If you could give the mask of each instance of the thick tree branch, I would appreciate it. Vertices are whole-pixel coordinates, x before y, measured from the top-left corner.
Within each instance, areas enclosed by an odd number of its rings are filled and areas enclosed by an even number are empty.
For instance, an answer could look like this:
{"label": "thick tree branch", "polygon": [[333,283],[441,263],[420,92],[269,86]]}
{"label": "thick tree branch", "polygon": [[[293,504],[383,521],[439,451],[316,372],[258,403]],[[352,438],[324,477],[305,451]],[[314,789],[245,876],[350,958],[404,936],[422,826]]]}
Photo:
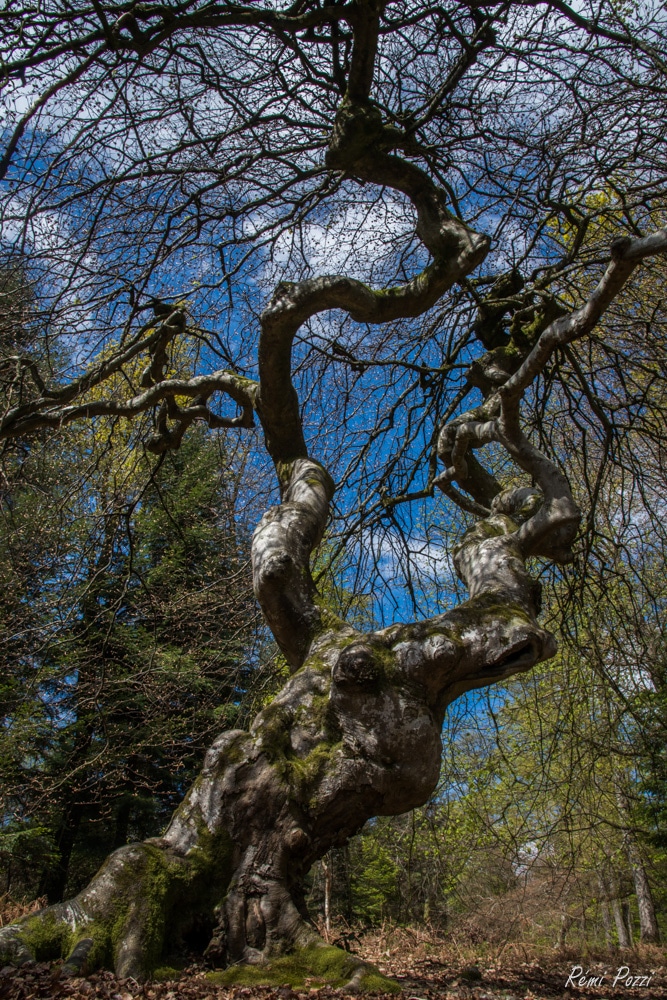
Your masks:
{"label": "thick tree branch", "polygon": [[321,612],[315,601],[315,588],[310,572],[310,554],[321,540],[328,518],[329,506],[334,490],[333,480],[319,463],[307,458],[299,458],[286,465],[279,465],[278,470],[283,486],[282,503],[269,509],[263,516],[253,536],[252,553],[254,591],[275,637],[290,666],[295,670],[300,667],[315,636],[322,626]]}
{"label": "thick tree branch", "polygon": [[280,646],[292,666],[298,669],[321,622],[309,569],[310,552],[323,533],[333,486],[320,466],[308,459],[298,398],[291,379],[291,349],[296,332],[312,315],[334,308],[345,309],[355,321],[376,324],[403,317],[420,315],[431,307],[454,282],[461,279],[485,257],[490,243],[448,213],[445,195],[420,168],[385,151],[402,141],[396,130],[384,127],[380,113],[366,98],[371,86],[381,5],[371,2],[360,5],[354,24],[355,39],[348,90],[337,115],[327,157],[327,165],[375,184],[389,186],[408,195],[417,210],[417,233],[434,258],[432,263],[404,285],[376,291],[359,281],[343,276],[327,276],[296,283],[280,283],[261,318],[257,411],[265,433],[266,446],[277,468],[284,503],[266,514],[256,532],[253,544],[255,591]]}
{"label": "thick tree branch", "polygon": [[119,401],[104,399],[67,406],[54,406],[50,397],[43,397],[31,404],[32,413],[18,414],[12,411],[0,423],[0,439],[25,435],[45,427],[58,428],[80,419],[104,416],[131,418],[152,408],[162,401],[179,396],[196,397],[206,401],[214,392],[224,392],[240,406],[242,412],[236,417],[221,417],[210,411],[202,402],[195,406],[176,409],[176,415],[182,419],[202,419],[214,427],[252,427],[255,386],[250,380],[244,379],[225,369],[190,379],[166,379],[133,397]]}
{"label": "thick tree branch", "polygon": [[387,4],[387,0],[357,0],[351,22],[354,29],[354,42],[347,85],[347,99],[353,102],[364,101],[368,99],[373,83],[380,17]]}
{"label": "thick tree branch", "polygon": [[618,295],[640,261],[654,255],[667,252],[667,228],[641,239],[620,238],[612,243],[612,259],[600,281],[583,306],[569,314],[554,321],[541,334],[535,346],[515,374],[510,377],[499,390],[500,397],[506,401],[518,399],[524,391],[543,370],[552,353],[559,347],[572,342],[591,332],[604,312]]}
{"label": "thick tree branch", "polygon": [[[68,404],[123,370],[126,365],[142,353],[148,353],[152,362],[156,352],[162,352],[168,343],[185,329],[185,318],[181,309],[170,309],[166,317],[158,323],[148,323],[116,351],[105,358],[82,375],[62,385],[46,386],[39,397],[9,409],[0,422],[0,437],[11,437],[22,421],[43,411]],[[151,363],[142,377],[142,383],[152,367]]]}
{"label": "thick tree branch", "polygon": [[581,517],[567,480],[554,463],[528,440],[521,429],[520,404],[523,393],[542,371],[556,349],[584,336],[592,330],[604,312],[621,291],[625,283],[642,259],[667,251],[667,228],[641,239],[620,238],[612,243],[612,259],[601,280],[582,307],[553,321],[540,335],[534,347],[513,374],[508,373],[482,406],[451,421],[440,431],[437,452],[446,465],[445,471],[435,482],[440,484],[457,482],[481,503],[486,504],[493,500],[494,509],[502,510],[502,499],[490,497],[483,488],[489,489],[491,483],[480,478],[478,467],[475,477],[470,475],[471,450],[495,441],[501,444],[521,469],[529,474],[542,493],[543,502],[518,530],[516,539],[524,556],[540,555],[563,563],[572,559],[571,548]]}
{"label": "thick tree branch", "polygon": [[[501,490],[500,484],[477,460],[470,450],[499,439],[496,418],[499,410],[497,397],[490,397],[482,406],[464,413],[445,424],[438,435],[437,446],[437,455],[445,465],[445,471],[433,481],[462,508],[478,515],[488,516],[494,498]],[[453,496],[450,491],[455,480],[473,498],[478,508],[472,510],[460,503],[461,495]]]}

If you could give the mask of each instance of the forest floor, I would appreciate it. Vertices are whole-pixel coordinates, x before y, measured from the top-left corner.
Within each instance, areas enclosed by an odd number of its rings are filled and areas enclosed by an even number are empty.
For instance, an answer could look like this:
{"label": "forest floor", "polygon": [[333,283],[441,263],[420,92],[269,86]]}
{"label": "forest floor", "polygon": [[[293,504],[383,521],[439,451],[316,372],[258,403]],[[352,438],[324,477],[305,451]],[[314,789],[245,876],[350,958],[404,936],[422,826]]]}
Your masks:
{"label": "forest floor", "polygon": [[[407,931],[392,933],[391,937],[378,933],[354,941],[355,951],[401,985],[402,995],[376,994],[378,1000],[467,1000],[628,1000],[667,1000],[667,956],[661,948],[645,948],[626,953],[578,957],[574,948],[563,954],[545,953],[531,959],[527,947],[521,946],[521,957],[511,947],[495,958],[471,960],[471,951],[442,941],[439,946],[427,945]],[[119,979],[107,971],[84,979],[63,977],[58,966],[43,963],[0,969],[0,1000],[135,1000],[326,1000],[345,1000],[346,991],[307,981],[303,988],[279,987],[224,987],[211,983],[204,968],[193,965],[176,979],[140,984],[131,979]]]}

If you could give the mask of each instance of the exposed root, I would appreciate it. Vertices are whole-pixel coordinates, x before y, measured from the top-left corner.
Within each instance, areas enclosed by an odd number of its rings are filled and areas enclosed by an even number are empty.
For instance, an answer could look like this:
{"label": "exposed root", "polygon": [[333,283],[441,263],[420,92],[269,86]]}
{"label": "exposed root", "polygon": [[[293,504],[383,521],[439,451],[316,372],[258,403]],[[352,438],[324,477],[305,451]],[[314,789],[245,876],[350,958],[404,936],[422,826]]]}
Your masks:
{"label": "exposed root", "polygon": [[280,986],[289,985],[294,988],[325,985],[343,990],[347,993],[378,991],[385,993],[396,993],[401,990],[397,983],[381,974],[373,965],[336,947],[329,945],[320,940],[302,948],[298,948],[288,954],[280,956],[261,965],[235,965],[223,971],[217,971],[209,974],[208,978],[218,984],[228,986]]}

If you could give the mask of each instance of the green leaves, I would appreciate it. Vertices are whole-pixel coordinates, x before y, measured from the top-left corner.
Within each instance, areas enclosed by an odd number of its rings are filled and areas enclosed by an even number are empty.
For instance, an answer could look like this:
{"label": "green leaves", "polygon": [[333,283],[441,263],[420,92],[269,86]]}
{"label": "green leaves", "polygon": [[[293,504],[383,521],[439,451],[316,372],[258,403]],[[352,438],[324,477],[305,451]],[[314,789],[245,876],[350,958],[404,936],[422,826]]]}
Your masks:
{"label": "green leaves", "polygon": [[[0,826],[3,836],[13,838],[34,861],[18,866],[12,861],[18,848],[0,848],[0,861],[17,893],[47,890],[52,897],[77,888],[112,846],[158,833],[197,770],[210,740],[239,716],[239,703],[252,679],[258,621],[249,576],[249,527],[235,514],[240,472],[222,437],[196,432],[186,438],[180,451],[158,460],[123,438],[109,435],[102,422],[67,433],[27,455],[2,506],[5,530],[0,535],[2,671],[0,698],[5,724],[0,730],[0,764],[4,812],[17,814],[19,826]],[[60,869],[59,885],[45,883],[39,874]]]}

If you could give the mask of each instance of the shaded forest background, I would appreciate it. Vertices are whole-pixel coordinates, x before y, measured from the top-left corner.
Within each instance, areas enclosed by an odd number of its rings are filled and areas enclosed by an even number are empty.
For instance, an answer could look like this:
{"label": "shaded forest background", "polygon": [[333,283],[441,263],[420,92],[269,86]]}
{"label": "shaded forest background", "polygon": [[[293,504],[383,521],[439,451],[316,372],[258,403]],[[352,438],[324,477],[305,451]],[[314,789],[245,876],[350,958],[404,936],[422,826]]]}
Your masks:
{"label": "shaded forest background", "polygon": [[[286,672],[252,599],[248,541],[271,488],[248,443],[228,432],[189,431],[179,451],[156,456],[145,449],[142,421],[100,419],[5,446],[2,457],[0,551],[0,704],[4,721],[0,733],[0,889],[3,923],[40,901],[68,898],[85,885],[111,849],[158,833],[196,775],[208,744],[223,728],[243,727],[278,688]],[[661,448],[638,455],[643,478],[621,468],[598,502],[594,550],[580,553],[588,569],[546,579],[544,617],[555,631],[562,621],[559,656],[527,675],[455,702],[446,720],[441,784],[429,804],[407,816],[374,820],[347,847],[332,851],[310,873],[309,904],[328,938],[351,941],[364,929],[395,924],[451,934],[463,945],[498,951],[521,942],[541,947],[625,948],[667,933],[667,650],[664,633],[666,539],[645,512],[641,489],[650,480],[651,495],[667,495]],[[12,379],[14,355],[30,353],[38,377],[57,361],[45,353],[29,282],[19,266],[5,267],[1,276],[0,379]],[[372,626],[376,607],[370,595],[352,594],[345,584],[344,556],[324,545],[319,585],[332,607]],[[185,342],[173,350],[173,369],[189,361]]]}

